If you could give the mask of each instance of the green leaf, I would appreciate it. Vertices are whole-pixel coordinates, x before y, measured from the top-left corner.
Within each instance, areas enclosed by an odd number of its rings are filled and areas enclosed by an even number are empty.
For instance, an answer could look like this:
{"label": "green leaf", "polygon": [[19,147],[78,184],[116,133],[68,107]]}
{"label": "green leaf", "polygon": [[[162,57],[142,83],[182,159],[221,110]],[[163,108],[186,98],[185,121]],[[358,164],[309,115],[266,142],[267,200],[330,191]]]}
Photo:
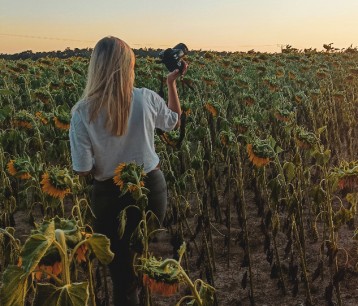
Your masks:
{"label": "green leaf", "polygon": [[104,235],[96,233],[94,233],[91,237],[86,240],[87,245],[88,245],[100,262],[104,264],[108,264],[113,260],[114,254],[111,252],[110,247],[110,240]]}
{"label": "green leaf", "polygon": [[52,244],[55,239],[55,227],[54,222],[50,222],[47,227],[43,234],[32,234],[26,241],[21,251],[22,262],[22,266],[23,266],[26,272],[31,273],[35,268]]}
{"label": "green leaf", "polygon": [[268,186],[271,190],[271,196],[272,200],[276,203],[278,203],[280,195],[281,195],[282,188],[281,183],[279,179],[279,177],[277,177],[268,182]]}
{"label": "green leaf", "polygon": [[8,104],[7,106],[1,108],[0,111],[0,121],[4,121],[6,119],[10,117],[11,113],[11,108]]}
{"label": "green leaf", "polygon": [[26,272],[22,267],[18,267],[10,264],[4,272],[2,279],[2,285],[0,289],[0,300],[2,306],[21,306],[25,305],[25,298],[27,290],[28,277],[29,273]]}
{"label": "green leaf", "polygon": [[120,212],[119,219],[119,224],[118,233],[119,239],[123,239],[122,238],[124,234],[127,221],[127,216],[126,209],[124,209]]}
{"label": "green leaf", "polygon": [[50,221],[43,221],[43,222],[37,229],[32,232],[34,233],[38,233],[42,234],[46,232],[48,227],[51,222],[54,222],[55,228],[56,229],[60,229],[64,232],[66,241],[68,247],[73,248],[79,242],[82,240],[82,236],[76,220],[70,220],[62,218],[60,218],[57,216]]}
{"label": "green leaf", "polygon": [[295,178],[296,174],[296,169],[295,165],[291,162],[287,162],[283,165],[283,169],[286,177],[288,181],[289,182],[290,182]]}
{"label": "green leaf", "polygon": [[327,128],[328,127],[324,126],[320,128],[318,128],[317,133],[319,135],[323,133]]}
{"label": "green leaf", "polygon": [[51,284],[44,284],[38,283],[36,293],[33,305],[40,306],[83,306],[88,304],[89,294],[88,286],[88,282],[83,282],[81,283],[74,283],[66,285],[62,287],[57,287]]}

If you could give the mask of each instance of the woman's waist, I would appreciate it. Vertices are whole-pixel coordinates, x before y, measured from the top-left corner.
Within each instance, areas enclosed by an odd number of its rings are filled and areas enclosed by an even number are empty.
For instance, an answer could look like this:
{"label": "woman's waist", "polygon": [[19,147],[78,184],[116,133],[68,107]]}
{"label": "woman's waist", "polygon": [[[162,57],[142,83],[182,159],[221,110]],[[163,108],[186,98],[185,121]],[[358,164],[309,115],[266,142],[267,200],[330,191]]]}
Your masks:
{"label": "woman's waist", "polygon": [[[95,177],[93,181],[94,181],[95,184],[100,185],[116,185],[114,179],[114,177],[105,178],[103,179],[99,179]],[[156,171],[161,170],[160,168],[160,164],[158,163],[153,169],[146,173],[145,178],[147,178],[153,175]]]}

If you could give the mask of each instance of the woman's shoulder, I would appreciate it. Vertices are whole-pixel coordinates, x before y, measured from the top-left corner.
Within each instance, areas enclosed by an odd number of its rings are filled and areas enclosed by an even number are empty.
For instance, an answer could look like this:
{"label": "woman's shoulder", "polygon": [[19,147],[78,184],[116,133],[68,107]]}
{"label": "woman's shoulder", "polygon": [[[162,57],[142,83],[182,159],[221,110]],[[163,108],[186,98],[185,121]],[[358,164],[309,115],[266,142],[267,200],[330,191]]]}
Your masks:
{"label": "woman's shoulder", "polygon": [[88,109],[88,101],[84,99],[80,99],[82,100],[77,101],[75,105],[72,107],[71,112],[73,115],[76,112],[82,112],[84,110]]}
{"label": "woman's shoulder", "polygon": [[150,89],[144,87],[142,88],[134,88],[134,98],[138,98],[147,103],[154,104],[158,103],[158,99],[159,100],[163,99],[154,91]]}

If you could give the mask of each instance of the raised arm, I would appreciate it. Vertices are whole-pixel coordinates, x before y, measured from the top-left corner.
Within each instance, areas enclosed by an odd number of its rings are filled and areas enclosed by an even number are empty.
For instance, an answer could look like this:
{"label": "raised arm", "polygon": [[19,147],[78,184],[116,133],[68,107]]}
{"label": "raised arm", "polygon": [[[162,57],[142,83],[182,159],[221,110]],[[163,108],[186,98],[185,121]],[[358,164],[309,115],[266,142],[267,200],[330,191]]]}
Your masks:
{"label": "raised arm", "polygon": [[[184,75],[186,73],[188,65],[185,61],[184,64],[184,68],[182,74],[180,74],[179,70],[178,69],[168,74],[167,78],[168,94],[168,108],[178,114],[180,118],[181,114],[181,107],[180,102],[177,91],[176,82],[177,79],[180,75]],[[179,119],[175,128],[178,128],[180,125],[180,121],[181,120]]]}

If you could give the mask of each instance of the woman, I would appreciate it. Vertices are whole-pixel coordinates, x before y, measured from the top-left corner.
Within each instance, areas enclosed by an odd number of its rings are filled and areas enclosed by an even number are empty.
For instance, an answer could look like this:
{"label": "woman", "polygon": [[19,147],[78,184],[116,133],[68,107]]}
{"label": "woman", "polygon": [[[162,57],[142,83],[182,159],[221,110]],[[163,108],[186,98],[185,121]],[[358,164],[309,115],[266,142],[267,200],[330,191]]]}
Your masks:
{"label": "woman", "polygon": [[[176,80],[180,74],[178,70],[172,72],[167,76],[168,98],[168,106],[160,96],[151,90],[144,88],[139,89],[133,86],[135,58],[133,51],[125,42],[115,37],[105,37],[96,44],[89,63],[87,83],[82,97],[72,109],[71,127],[69,131],[73,169],[81,175],[93,174],[94,182],[91,205],[95,215],[94,230],[109,237],[111,242],[111,248],[115,255],[109,267],[113,284],[113,298],[115,306],[138,305],[138,300],[136,280],[132,264],[132,252],[129,246],[130,235],[138,224],[140,217],[135,211],[128,211],[128,221],[125,234],[120,241],[118,237],[118,221],[117,217],[122,209],[133,203],[129,194],[119,198],[121,191],[113,182],[114,170],[121,163],[133,162],[143,166],[146,173],[145,186],[149,189],[148,200],[148,209],[153,211],[162,223],[167,205],[167,186],[162,172],[159,167],[159,158],[155,151],[154,144],[154,131],[156,127],[168,132],[179,125],[181,109],[176,87]],[[185,62],[184,74],[188,68]]]}

